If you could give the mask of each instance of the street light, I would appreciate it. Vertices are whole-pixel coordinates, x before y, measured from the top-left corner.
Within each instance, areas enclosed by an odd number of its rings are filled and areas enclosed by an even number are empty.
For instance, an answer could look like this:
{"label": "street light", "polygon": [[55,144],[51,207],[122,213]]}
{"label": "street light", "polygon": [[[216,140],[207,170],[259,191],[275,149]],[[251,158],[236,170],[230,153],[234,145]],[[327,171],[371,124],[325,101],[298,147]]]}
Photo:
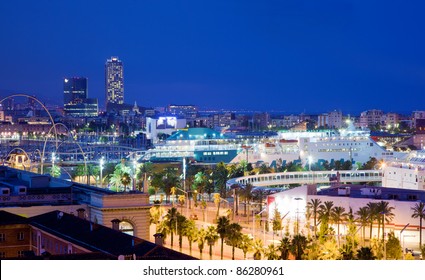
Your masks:
{"label": "street light", "polygon": [[[399,234],[400,236],[400,241],[402,240],[401,236],[403,232],[410,224],[411,223],[407,223],[400,232]],[[404,234],[403,237],[402,248],[403,260],[404,258]]]}
{"label": "street light", "polygon": [[51,154],[52,158],[52,173],[54,169],[55,157],[55,152],[52,152],[52,156]]}
{"label": "street light", "polygon": [[311,156],[309,156],[308,159],[309,167],[309,171],[311,171],[311,165],[313,160]]}
{"label": "street light", "polygon": [[298,236],[299,230],[299,216],[298,218],[299,210],[299,200],[303,200],[301,199],[303,198],[297,197],[293,199],[297,201],[296,216],[296,233]]}

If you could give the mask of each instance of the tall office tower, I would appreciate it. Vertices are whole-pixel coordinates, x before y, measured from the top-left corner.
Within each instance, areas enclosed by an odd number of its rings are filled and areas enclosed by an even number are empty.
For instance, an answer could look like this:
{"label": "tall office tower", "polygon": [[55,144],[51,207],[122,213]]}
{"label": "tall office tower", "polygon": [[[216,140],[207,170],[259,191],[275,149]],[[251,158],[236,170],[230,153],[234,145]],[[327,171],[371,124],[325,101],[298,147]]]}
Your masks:
{"label": "tall office tower", "polygon": [[97,99],[93,98],[88,98],[88,87],[87,78],[81,77],[74,77],[70,78],[64,78],[63,82],[64,94],[64,111],[65,115],[73,117],[96,117],[98,114],[98,103]]}
{"label": "tall office tower", "polygon": [[117,58],[119,57],[111,57],[111,59],[107,59],[105,66],[105,80],[106,102],[106,106],[108,103],[119,104],[124,104],[124,82],[123,69],[123,65],[122,61]]}
{"label": "tall office tower", "polygon": [[81,77],[75,77],[69,78],[65,77],[63,82],[64,94],[64,104],[68,104],[73,101],[77,99],[81,100],[87,98],[88,95],[87,78]]}

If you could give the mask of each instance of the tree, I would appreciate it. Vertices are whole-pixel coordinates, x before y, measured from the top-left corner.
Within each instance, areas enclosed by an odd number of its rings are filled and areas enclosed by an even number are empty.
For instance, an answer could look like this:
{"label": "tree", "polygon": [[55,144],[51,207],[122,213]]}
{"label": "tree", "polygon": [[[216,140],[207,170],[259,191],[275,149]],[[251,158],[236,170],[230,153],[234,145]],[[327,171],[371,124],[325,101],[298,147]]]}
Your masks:
{"label": "tree", "polygon": [[373,253],[372,249],[369,247],[361,247],[357,252],[357,259],[360,260],[375,260],[376,258],[374,254]]}
{"label": "tree", "polygon": [[330,232],[329,224],[331,221],[331,214],[333,210],[333,201],[325,201],[321,206],[320,204],[319,215],[319,219],[321,223],[319,237],[321,241],[325,241],[323,240],[327,238],[325,237],[330,234],[329,230]]}
{"label": "tree", "polygon": [[178,203],[180,204],[181,208],[181,212],[183,212],[183,207],[185,203],[186,197],[185,199],[185,195],[179,195],[178,198]]}
{"label": "tree", "polygon": [[388,233],[388,239],[385,245],[386,247],[386,259],[388,259],[397,260],[402,259],[402,248],[400,244],[400,240],[396,237],[393,231],[392,231]]}
{"label": "tree", "polygon": [[320,199],[311,199],[311,201],[307,203],[307,208],[308,208],[312,211],[313,219],[314,225],[313,223],[314,229],[314,234],[316,237],[317,225],[317,219],[319,212],[321,204],[322,203]]}
{"label": "tree", "polygon": [[52,166],[49,170],[50,177],[51,176],[57,178],[61,176],[61,170],[59,166],[56,165]]}
{"label": "tree", "polygon": [[179,244],[180,252],[182,249],[182,242],[184,234],[183,235],[184,229],[187,225],[187,218],[179,213],[177,213],[177,217],[176,219],[177,225],[176,223],[177,230],[176,228],[176,233],[179,237]]}
{"label": "tree", "polygon": [[241,232],[242,228],[239,224],[235,223],[231,223],[227,228],[226,233],[226,243],[231,246],[232,246],[232,260],[234,260],[235,248],[236,247],[238,246],[242,237],[242,233]]}
{"label": "tree", "polygon": [[394,209],[394,207],[390,206],[389,207],[389,202],[385,201],[380,201],[378,204],[378,213],[382,215],[382,228],[383,226],[382,235],[382,241],[386,240],[385,239],[385,223],[392,221],[392,220],[394,217],[394,213],[392,212]]}
{"label": "tree", "polygon": [[168,231],[171,235],[171,247],[173,247],[173,233],[176,232],[176,225],[178,213],[177,209],[173,207],[174,208],[169,209],[165,217],[166,224]]}
{"label": "tree", "polygon": [[298,234],[294,236],[291,242],[290,250],[291,252],[294,256],[296,260],[301,260],[307,245],[307,241],[306,237],[300,234]]}
{"label": "tree", "polygon": [[290,248],[291,244],[290,239],[287,237],[285,237],[280,240],[280,243],[277,249],[279,250],[281,254],[280,259],[283,260],[287,260],[289,257]]}
{"label": "tree", "polygon": [[370,202],[365,206],[368,208],[366,208],[368,212],[368,218],[370,226],[370,231],[369,238],[371,241],[372,237],[372,234],[373,224],[376,219],[378,219],[379,215],[379,211],[377,203]]}
{"label": "tree", "polygon": [[254,255],[253,253],[254,260],[261,260],[263,252],[264,252],[264,247],[263,242],[262,240],[257,238],[257,239],[254,240],[253,247]]}
{"label": "tree", "polygon": [[277,253],[277,249],[275,245],[273,244],[269,244],[264,254],[268,261],[269,260],[278,260],[279,258],[278,254]]}
{"label": "tree", "polygon": [[136,173],[136,177],[138,182],[137,186],[139,190],[143,192],[149,188],[149,182],[148,178],[152,175],[153,171],[153,164],[150,162],[147,162],[140,164],[138,169]]}
{"label": "tree", "polygon": [[220,194],[219,193],[215,193],[214,196],[214,202],[217,208],[216,219],[219,217],[219,212],[221,200]]}
{"label": "tree", "polygon": [[223,250],[224,240],[226,237],[227,230],[226,232],[227,227],[230,225],[230,222],[228,218],[224,216],[220,216],[217,220],[217,233],[219,234],[221,241],[221,259],[223,259]]}
{"label": "tree", "polygon": [[369,212],[367,207],[362,207],[356,212],[357,218],[357,220],[360,224],[362,228],[362,233],[363,245],[364,247],[365,239],[365,230],[367,223],[368,225],[369,217]]}
{"label": "tree", "polygon": [[160,204],[155,204],[154,206],[149,209],[150,217],[150,222],[151,224],[155,224],[155,229],[157,233],[158,225],[159,221],[163,214],[163,209]]}
{"label": "tree", "polygon": [[241,190],[240,195],[244,201],[244,216],[247,216],[247,207],[253,198],[253,192],[252,194],[253,189],[253,185],[249,183],[244,186],[244,187],[239,190]]}
{"label": "tree", "polygon": [[200,259],[202,259],[202,254],[204,247],[206,239],[206,231],[203,227],[196,232],[195,239],[194,241],[197,242],[199,251],[200,253]]}
{"label": "tree", "polygon": [[377,164],[378,164],[378,160],[374,157],[371,157],[367,162],[363,164],[361,168],[358,169],[363,170],[371,170],[375,169]]}
{"label": "tree", "polygon": [[280,213],[276,206],[275,208],[274,211],[273,221],[272,219],[273,238],[274,240],[274,234],[275,234],[279,231],[283,229],[282,224],[282,218]]}
{"label": "tree", "polygon": [[246,254],[251,251],[252,251],[253,247],[253,240],[250,236],[246,234],[242,234],[242,237],[239,244],[238,243],[238,248],[242,250],[244,255],[244,259],[246,259]]}
{"label": "tree", "polygon": [[151,186],[154,188],[155,192],[155,201],[157,198],[157,194],[160,188],[161,189],[162,189],[164,184],[163,177],[163,173],[161,172],[157,173],[153,173],[151,182]]}
{"label": "tree", "polygon": [[347,217],[347,213],[345,213],[345,208],[340,206],[337,206],[332,209],[331,216],[332,221],[337,224],[337,230],[338,242],[338,246],[340,246],[340,223],[344,221],[345,221],[346,217]]}
{"label": "tree", "polygon": [[180,180],[176,173],[173,169],[169,168],[167,168],[163,174],[162,181],[163,179],[163,184],[162,186],[167,198],[166,198],[168,202],[171,194],[172,187],[176,187],[180,186]]}
{"label": "tree", "polygon": [[186,220],[185,224],[182,230],[182,234],[187,237],[189,245],[189,249],[191,255],[192,253],[192,244],[195,239],[197,230],[195,223],[193,220]]}
{"label": "tree", "polygon": [[[413,218],[419,218],[419,229],[420,227],[419,234],[419,248],[423,247],[422,246],[422,220],[425,220],[425,203],[421,202],[420,203],[416,203],[414,207],[411,207],[411,209],[413,212],[414,213],[410,216]],[[424,256],[425,258],[425,255],[423,255]]]}
{"label": "tree", "polygon": [[220,194],[220,196],[225,198],[226,196],[226,183],[228,179],[228,174],[229,174],[225,164],[221,162],[216,165],[216,166],[213,173],[213,179],[214,179],[217,190]]}
{"label": "tree", "polygon": [[124,191],[127,191],[127,187],[131,184],[131,179],[132,181],[130,173],[125,172],[121,174],[121,183],[124,187]]}
{"label": "tree", "polygon": [[209,226],[207,229],[205,238],[208,243],[209,247],[209,251],[210,259],[212,259],[212,247],[216,242],[219,238],[219,236],[217,233],[216,227],[214,226]]}

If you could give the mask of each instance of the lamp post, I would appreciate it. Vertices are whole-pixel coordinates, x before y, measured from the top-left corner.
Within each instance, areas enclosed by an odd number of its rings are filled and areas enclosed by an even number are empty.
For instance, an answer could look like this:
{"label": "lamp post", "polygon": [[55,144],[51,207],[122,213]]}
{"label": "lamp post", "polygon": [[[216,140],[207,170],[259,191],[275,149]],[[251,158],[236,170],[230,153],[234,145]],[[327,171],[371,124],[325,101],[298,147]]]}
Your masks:
{"label": "lamp post", "polygon": [[51,171],[53,174],[55,159],[55,152],[52,152],[52,156],[51,154],[52,160],[52,171]]}
{"label": "lamp post", "polygon": [[103,185],[103,168],[104,160],[103,156],[102,156],[99,163],[100,175],[100,186],[102,189]]}
{"label": "lamp post", "polygon": [[[401,242],[402,238],[401,237],[403,232],[410,224],[411,223],[407,223],[400,232],[399,234],[400,238],[399,238]],[[403,261],[405,257],[404,256],[404,235],[403,236],[402,249]]]}
{"label": "lamp post", "polygon": [[298,218],[299,210],[299,201],[303,199],[299,197],[297,197],[293,199],[297,201],[296,216],[296,233],[298,236],[299,230],[299,216]]}
{"label": "lamp post", "polygon": [[311,156],[308,157],[309,171],[311,171],[311,166],[312,160],[313,160]]}
{"label": "lamp post", "polygon": [[381,212],[382,215],[383,213],[383,224],[382,222],[383,228],[383,238],[382,238],[384,249],[383,247],[384,251],[384,260],[386,260],[386,251],[385,236],[385,211]]}

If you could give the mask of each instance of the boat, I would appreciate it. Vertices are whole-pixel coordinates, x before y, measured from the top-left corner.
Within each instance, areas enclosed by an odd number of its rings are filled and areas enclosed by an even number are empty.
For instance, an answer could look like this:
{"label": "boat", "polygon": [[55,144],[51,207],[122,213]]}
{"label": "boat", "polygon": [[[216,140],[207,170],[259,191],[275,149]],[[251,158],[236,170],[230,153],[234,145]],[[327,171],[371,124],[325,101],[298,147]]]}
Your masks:
{"label": "boat", "polygon": [[166,162],[181,161],[185,158],[189,159],[189,161],[206,164],[215,164],[221,162],[228,163],[237,156],[241,149],[240,141],[229,137],[224,134],[208,128],[188,128],[178,130],[175,132],[165,140],[156,144],[153,148],[144,152],[139,160],[141,162],[147,161],[156,162]]}

